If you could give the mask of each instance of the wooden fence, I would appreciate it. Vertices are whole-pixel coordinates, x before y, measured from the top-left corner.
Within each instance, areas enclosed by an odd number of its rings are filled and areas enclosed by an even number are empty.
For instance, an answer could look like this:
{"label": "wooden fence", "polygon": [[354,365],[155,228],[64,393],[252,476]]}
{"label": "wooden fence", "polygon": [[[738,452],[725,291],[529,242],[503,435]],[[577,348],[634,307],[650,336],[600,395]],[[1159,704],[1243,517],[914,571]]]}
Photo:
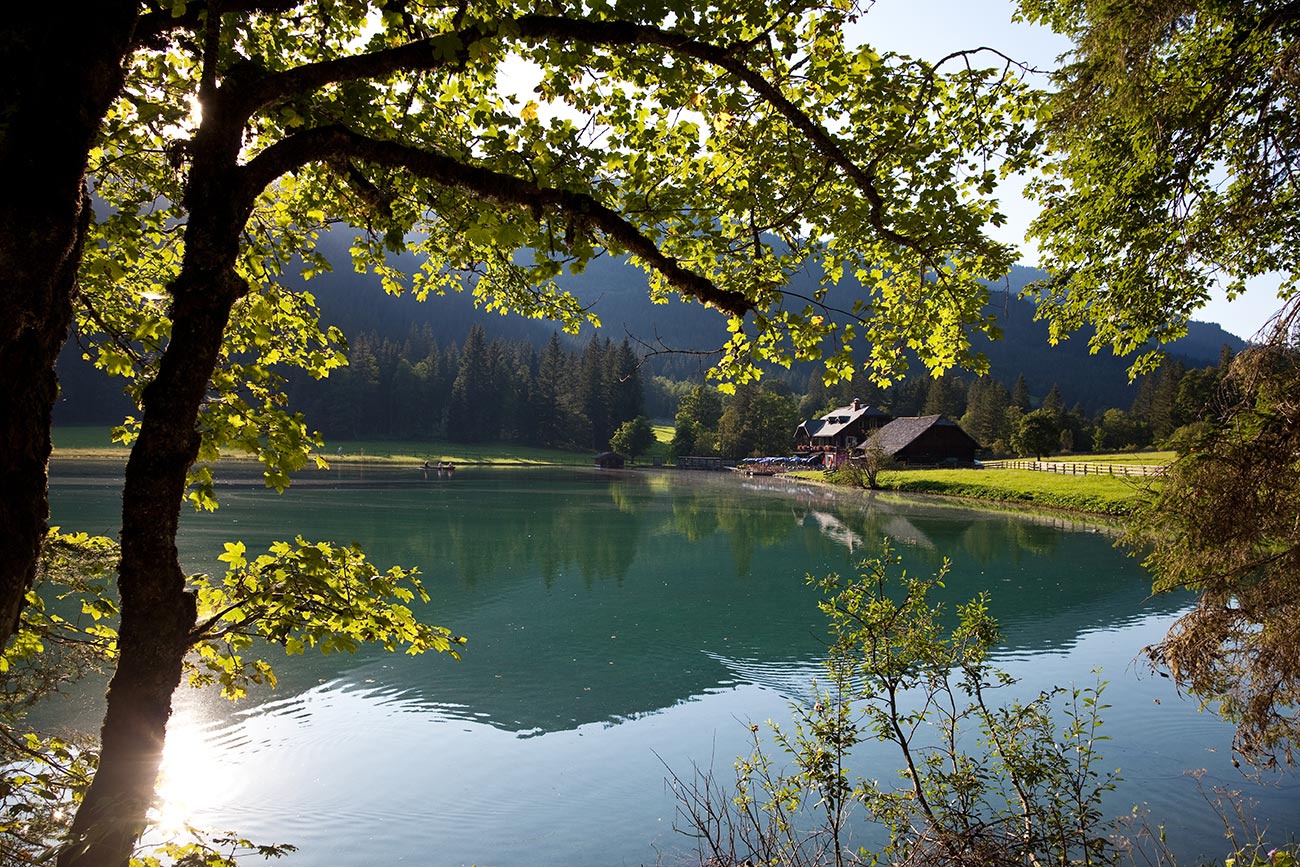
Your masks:
{"label": "wooden fence", "polygon": [[1018,460],[983,461],[983,467],[992,468],[1019,469],[1073,475],[1102,475],[1132,477],[1147,477],[1164,475],[1167,465],[1120,464],[1077,462]]}

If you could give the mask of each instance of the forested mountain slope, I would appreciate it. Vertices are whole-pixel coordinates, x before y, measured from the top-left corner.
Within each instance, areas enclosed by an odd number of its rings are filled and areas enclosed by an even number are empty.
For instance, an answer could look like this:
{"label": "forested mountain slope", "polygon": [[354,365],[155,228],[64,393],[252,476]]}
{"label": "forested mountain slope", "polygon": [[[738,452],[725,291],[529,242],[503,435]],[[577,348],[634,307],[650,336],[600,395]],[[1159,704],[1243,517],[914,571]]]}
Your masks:
{"label": "forested mountain slope", "polygon": [[[307,287],[316,297],[324,320],[353,336],[369,332],[400,342],[416,327],[428,325],[430,337],[442,346],[461,344],[472,325],[480,325],[493,340],[525,341],[540,349],[555,330],[551,322],[499,315],[476,309],[470,293],[454,293],[421,302],[410,296],[385,296],[376,278],[353,272],[348,251],[352,232],[340,230],[322,237],[320,246],[335,268],[310,280]],[[1031,394],[1041,398],[1055,385],[1089,414],[1110,407],[1128,407],[1135,393],[1127,378],[1127,361],[1107,354],[1089,355],[1086,335],[1077,335],[1055,347],[1047,345],[1047,324],[1033,320],[1033,302],[1017,297],[1021,289],[1044,274],[1036,269],[1016,266],[1003,285],[993,287],[989,306],[1003,327],[1002,341],[977,338],[976,346],[990,358],[992,375],[1008,385],[1023,374]],[[652,304],[648,298],[646,274],[619,258],[607,257],[594,260],[582,275],[563,275],[558,282],[581,299],[600,318],[604,335],[617,343],[627,338],[640,356],[652,350],[683,350],[683,354],[658,354],[649,361],[650,372],[676,379],[699,379],[712,357],[692,354],[718,348],[726,339],[725,320],[712,310],[675,299],[666,304]],[[65,386],[56,417],[63,423],[105,422],[127,410],[112,386],[105,387],[102,376],[80,363],[77,348],[70,343],[59,370]],[[1214,324],[1193,322],[1188,336],[1169,348],[1192,368],[1216,361],[1224,345],[1238,351],[1245,342]],[[815,366],[807,363],[775,374],[789,379],[795,391],[803,392]],[[590,340],[590,330],[576,337],[560,336],[569,350],[578,351]],[[417,266],[413,256],[394,257],[398,266],[408,273]],[[837,303],[850,302],[856,287],[845,283]],[[810,276],[804,289],[810,294],[815,282]]]}

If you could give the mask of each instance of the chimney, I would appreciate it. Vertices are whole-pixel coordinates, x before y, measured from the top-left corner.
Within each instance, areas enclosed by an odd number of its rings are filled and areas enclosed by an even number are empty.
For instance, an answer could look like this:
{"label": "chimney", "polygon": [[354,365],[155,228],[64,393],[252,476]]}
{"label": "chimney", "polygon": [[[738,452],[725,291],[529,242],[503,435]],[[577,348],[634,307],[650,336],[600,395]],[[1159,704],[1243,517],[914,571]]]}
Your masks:
{"label": "chimney", "polygon": [[852,401],[852,409],[855,411],[860,410],[862,407],[861,400],[855,397]]}

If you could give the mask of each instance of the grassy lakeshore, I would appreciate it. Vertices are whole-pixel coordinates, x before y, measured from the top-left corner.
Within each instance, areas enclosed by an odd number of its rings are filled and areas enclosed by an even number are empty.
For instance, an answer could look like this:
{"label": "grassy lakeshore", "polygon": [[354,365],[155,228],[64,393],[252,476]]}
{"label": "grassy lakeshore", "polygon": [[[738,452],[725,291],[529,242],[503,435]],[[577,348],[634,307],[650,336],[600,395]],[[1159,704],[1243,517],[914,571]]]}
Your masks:
{"label": "grassy lakeshore", "polygon": [[[881,472],[878,482],[882,490],[926,494],[1115,517],[1121,517],[1131,513],[1142,490],[1142,480],[1103,476],[1073,476],[1025,470],[975,469],[940,469],[936,470],[902,470]],[[825,480],[822,473],[814,471],[796,474],[814,480]]]}
{"label": "grassy lakeshore", "polygon": [[[319,453],[331,463],[370,463],[419,464],[425,461],[450,461],[459,464],[526,466],[589,466],[592,461],[592,453],[537,448],[511,444],[463,444],[431,441],[329,440]],[[52,431],[56,458],[125,460],[129,452],[127,447],[111,442],[108,429],[100,427],[57,427]],[[224,457],[233,460],[254,460],[251,456],[231,454]]]}
{"label": "grassy lakeshore", "polygon": [[[591,466],[594,452],[540,448],[514,444],[464,444],[441,441],[395,440],[339,440],[329,439],[319,454],[332,464],[369,463],[417,464],[425,462],[447,461],[464,465],[527,466]],[[56,458],[126,460],[130,450],[125,446],[111,442],[109,429],[102,427],[57,427],[52,431]],[[665,459],[673,431],[669,425],[655,425],[656,443],[636,463],[650,465],[655,458]],[[250,455],[230,454],[224,457],[231,460],[254,460]]]}
{"label": "grassy lakeshore", "polygon": [[1130,451],[1114,453],[1096,454],[1089,454],[1049,457],[1045,461],[1063,463],[1118,464],[1153,465],[1162,465],[1171,463],[1177,458],[1177,452],[1170,450],[1151,450],[1149,451]]}

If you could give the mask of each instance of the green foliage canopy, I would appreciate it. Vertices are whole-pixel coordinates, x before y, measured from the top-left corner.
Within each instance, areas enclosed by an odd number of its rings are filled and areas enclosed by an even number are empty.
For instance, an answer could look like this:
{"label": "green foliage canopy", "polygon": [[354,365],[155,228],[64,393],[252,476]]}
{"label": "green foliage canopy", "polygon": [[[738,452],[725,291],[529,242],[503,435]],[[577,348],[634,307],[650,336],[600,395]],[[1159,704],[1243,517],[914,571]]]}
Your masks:
{"label": "green foliage canopy", "polygon": [[633,460],[648,450],[655,443],[655,435],[648,419],[644,416],[638,416],[633,419],[625,422],[616,430],[610,441],[611,448]]}
{"label": "green foliage canopy", "polygon": [[[1001,219],[992,195],[997,178],[1032,160],[1034,95],[1008,68],[980,68],[972,54],[936,65],[845,43],[844,26],[860,14],[852,3],[745,4],[744,10],[671,3],[652,8],[597,4],[582,18],[556,8],[484,4],[381,13],[359,4],[323,2],[298,15],[227,13],[219,20],[182,6],[179,26],[161,29],[132,62],[125,92],[107,115],[102,142],[90,155],[97,193],[111,204],[88,248],[81,328],[93,336],[100,366],[147,382],[171,331],[162,290],[179,272],[194,189],[185,188],[191,161],[223,123],[239,127],[240,188],[229,192],[249,212],[238,269],[252,289],[233,315],[226,352],[232,381],[214,383],[223,396],[205,406],[205,426],[226,442],[247,441],[260,428],[269,481],[278,484],[311,440],[277,409],[269,367],[289,363],[320,377],[340,364],[338,334],[318,327],[310,297],[284,293],[275,280],[299,256],[306,276],[329,266],[311,250],[320,224],[343,217],[364,229],[353,250],[356,264],[378,272],[390,290],[428,295],[469,288],[486,308],[554,318],[570,329],[592,318],[550,280],[604,253],[628,253],[652,274],[652,293],[678,292],[737,317],[718,373],[744,382],[760,363],[823,358],[834,375],[852,375],[854,345],[873,374],[887,379],[901,371],[900,347],[912,348],[933,370],[974,363],[964,329],[995,330],[980,309],[987,295],[978,280],[1001,278],[1014,252],[982,235]],[[788,276],[813,258],[826,274],[812,298],[783,295]],[[863,282],[862,298],[839,313],[819,307],[830,285],[845,276]],[[535,100],[513,93],[501,71],[525,61],[536,72]],[[422,268],[410,281],[384,261],[394,249],[415,252]],[[266,448],[272,429],[282,430],[284,452]]]}
{"label": "green foliage canopy", "polygon": [[1059,429],[1055,415],[1047,410],[1039,409],[1020,416],[1012,433],[1011,445],[1018,455],[1031,456],[1038,459],[1055,452],[1059,444]]}
{"label": "green foliage canopy", "polygon": [[1043,250],[1042,266],[1054,276],[1040,290],[1054,340],[1086,324],[1093,326],[1092,349],[1110,346],[1117,354],[1142,353],[1135,367],[1148,370],[1155,363],[1150,341],[1164,342],[1185,335],[1187,320],[1220,282],[1235,297],[1250,278],[1278,279],[1281,297],[1295,297],[1300,263],[1300,129],[1298,57],[1300,9],[1288,0],[1236,3],[1213,0],[1148,0],[1122,4],[1099,0],[1021,0],[1022,15],[1070,37],[1075,45],[1058,74],[1047,125],[1051,158],[1047,177],[1030,188],[1043,209],[1030,230]]}
{"label": "green foliage canopy", "polygon": [[769,456],[785,454],[790,450],[794,432],[798,423],[796,401],[790,396],[777,393],[764,385],[750,383],[738,388],[728,401],[719,419],[717,432],[719,452],[725,457],[736,459],[752,456]]}

